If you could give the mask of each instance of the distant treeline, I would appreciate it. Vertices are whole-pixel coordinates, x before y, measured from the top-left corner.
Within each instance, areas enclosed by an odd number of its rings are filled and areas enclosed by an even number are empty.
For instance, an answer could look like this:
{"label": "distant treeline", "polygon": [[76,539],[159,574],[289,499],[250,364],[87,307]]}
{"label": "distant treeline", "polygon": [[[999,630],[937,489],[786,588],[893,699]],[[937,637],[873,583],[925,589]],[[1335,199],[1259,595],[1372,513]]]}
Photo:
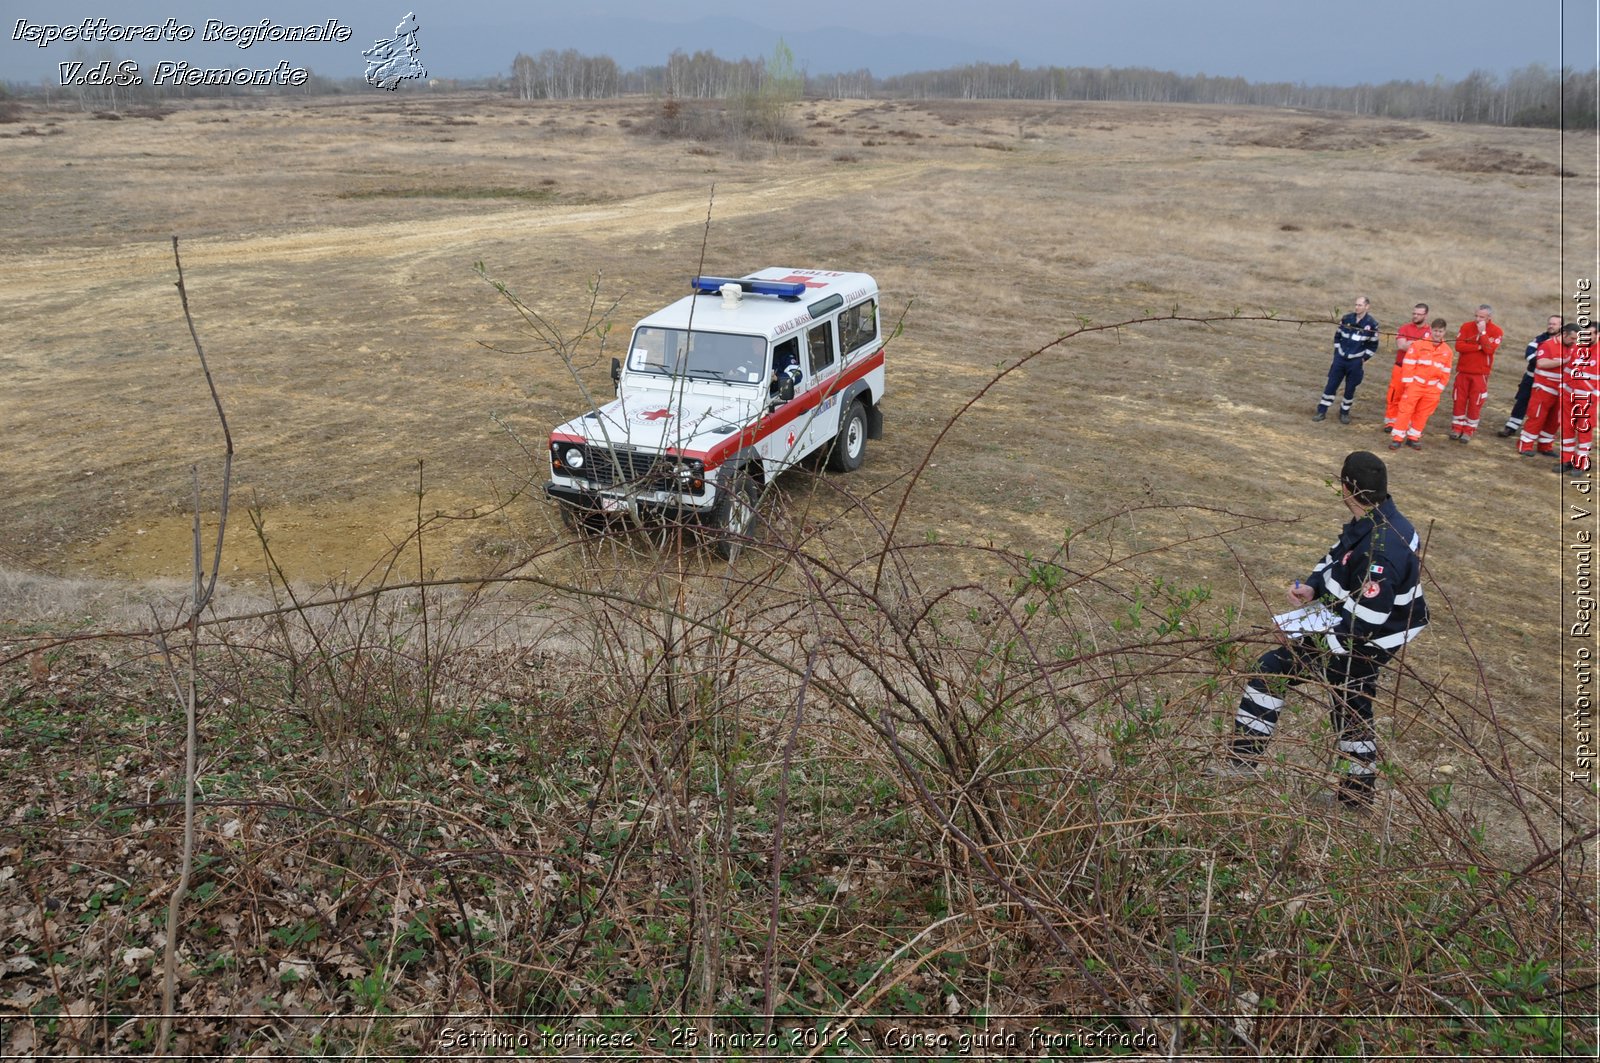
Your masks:
{"label": "distant treeline", "polygon": [[874,81],[874,92],[896,97],[1044,100],[1077,100],[1236,104],[1323,109],[1386,117],[1500,125],[1559,126],[1564,118],[1568,128],[1595,127],[1597,72],[1556,71],[1537,63],[1517,70],[1503,78],[1479,70],[1456,82],[1400,80],[1344,87],[1250,81],[1237,77],[1188,76],[1145,68],[1056,67],[1024,69],[1014,62],[1008,65],[976,64],[944,70],[909,74]]}
{"label": "distant treeline", "polygon": [[[857,98],[1064,100],[1231,104],[1321,109],[1395,118],[1487,124],[1580,128],[1595,128],[1600,71],[1557,71],[1537,63],[1502,77],[1478,70],[1457,82],[1401,80],[1344,87],[1250,81],[1240,77],[1189,76],[1147,68],[1023,67],[1014,61],[1007,65],[985,63],[879,78],[867,70],[804,77],[804,93],[810,97]],[[708,51],[671,53],[666,64],[622,71],[612,58],[550,49],[535,55],[517,54],[509,88],[522,99],[601,98],[629,93],[682,98],[732,98],[758,91],[767,77],[766,59],[725,60]]]}
{"label": "distant treeline", "polygon": [[[1179,74],[1146,68],[1024,67],[1015,61],[1007,65],[982,63],[880,78],[865,70],[804,77],[804,93],[810,97],[867,98],[1126,101],[1223,104],[1310,108],[1413,120],[1591,129],[1596,127],[1600,71],[1554,70],[1539,63],[1524,67],[1503,77],[1477,70],[1459,81],[1396,80],[1345,87],[1250,81],[1245,78]],[[404,91],[474,89],[506,92],[522,99],[596,99],[627,95],[651,95],[672,98],[736,98],[759,92],[772,76],[767,58],[726,60],[709,51],[674,51],[664,64],[622,70],[611,57],[548,49],[534,55],[516,54],[509,74],[471,80],[435,78],[426,85],[407,85]],[[360,78],[331,79],[312,74],[305,85],[293,87],[205,86],[161,89],[147,84],[134,88],[9,84],[10,95],[74,101],[88,110],[169,99],[288,94],[319,95],[372,91]],[[115,53],[101,48],[92,58],[115,58]]]}
{"label": "distant treeline", "polygon": [[[1323,109],[1386,117],[1468,123],[1535,126],[1595,128],[1598,71],[1556,71],[1537,63],[1502,78],[1479,70],[1456,82],[1399,80],[1345,87],[1250,81],[1239,77],[1188,76],[1146,68],[1024,67],[1016,62],[1006,65],[982,63],[878,79],[868,70],[805,77],[805,95],[814,97],[948,99],[1065,100],[1232,104]],[[673,52],[664,66],[646,66],[623,73],[610,58],[547,50],[536,56],[518,55],[513,65],[514,90],[523,98],[590,98],[620,94],[651,94],[687,98],[734,97],[757,90],[765,77],[765,59],[724,60],[710,52]]]}

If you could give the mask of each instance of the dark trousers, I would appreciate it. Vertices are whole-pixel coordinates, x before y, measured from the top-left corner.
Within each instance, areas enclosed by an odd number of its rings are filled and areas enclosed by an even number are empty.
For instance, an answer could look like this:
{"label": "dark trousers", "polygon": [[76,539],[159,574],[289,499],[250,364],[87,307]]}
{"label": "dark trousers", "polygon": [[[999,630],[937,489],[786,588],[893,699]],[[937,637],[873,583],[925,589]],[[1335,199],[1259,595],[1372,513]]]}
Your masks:
{"label": "dark trousers", "polygon": [[1342,799],[1368,799],[1375,789],[1377,753],[1372,701],[1381,667],[1393,655],[1387,651],[1364,648],[1356,652],[1337,654],[1298,638],[1263,655],[1258,664],[1258,675],[1248,682],[1236,715],[1233,757],[1246,763],[1262,756],[1273,733],[1288,690],[1309,678],[1326,681],[1333,696],[1331,719],[1337,738],[1338,761],[1344,776],[1339,786]]}
{"label": "dark trousers", "polygon": [[1530,401],[1534,378],[1533,373],[1525,373],[1518,388],[1510,415],[1506,423],[1506,429],[1520,429]]}
{"label": "dark trousers", "polygon": [[1346,358],[1336,355],[1331,366],[1319,407],[1330,407],[1334,401],[1341,382],[1344,386],[1344,398],[1340,409],[1349,409],[1353,402],[1353,397],[1356,389],[1363,379],[1366,358]]}

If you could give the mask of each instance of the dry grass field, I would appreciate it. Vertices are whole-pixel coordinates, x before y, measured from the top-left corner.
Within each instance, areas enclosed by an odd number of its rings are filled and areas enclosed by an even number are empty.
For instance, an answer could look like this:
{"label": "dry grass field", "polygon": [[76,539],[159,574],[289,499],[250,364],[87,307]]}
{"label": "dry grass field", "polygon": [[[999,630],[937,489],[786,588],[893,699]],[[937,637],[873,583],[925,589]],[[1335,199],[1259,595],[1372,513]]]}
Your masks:
{"label": "dry grass field", "polygon": [[[535,346],[475,263],[563,330],[581,324],[594,278],[619,330],[679,294],[697,267],[729,275],[771,264],[870,271],[882,286],[885,320],[904,319],[890,352],[886,434],[847,485],[867,506],[848,507],[822,474],[798,469],[773,497],[773,526],[822,536],[840,564],[882,542],[866,515],[888,522],[910,489],[897,532],[922,580],[991,580],[987,548],[1049,557],[1069,535],[1093,529],[1073,550],[1121,588],[1205,585],[1207,623],[1233,607],[1243,628],[1261,624],[1336,534],[1343,514],[1330,484],[1346,451],[1374,448],[1390,461],[1392,491],[1425,536],[1435,627],[1408,651],[1406,668],[1438,704],[1462,707],[1456,723],[1380,710],[1388,750],[1420,784],[1450,780],[1509,862],[1531,860],[1558,836],[1553,811],[1533,811],[1542,841],[1496,795],[1504,775],[1578,814],[1592,795],[1561,788],[1561,488],[1547,461],[1523,461],[1496,435],[1521,372],[1521,348],[1552,312],[1570,312],[1561,261],[1594,249],[1594,135],[1373,120],[1287,111],[1123,104],[809,101],[794,112],[800,141],[779,147],[665,140],[643,133],[662,105],[640,99],[562,104],[404,94],[184,107],[158,118],[33,112],[0,130],[0,264],[0,431],[0,558],[10,589],[0,608],[13,633],[142,624],[125,605],[189,577],[190,465],[199,466],[210,528],[219,468],[216,424],[177,301],[170,235],[180,236],[190,301],[238,447],[220,611],[249,608],[269,595],[267,566],[243,508],[257,506],[282,573],[306,585],[361,582],[415,526],[420,462],[425,512],[458,515],[429,532],[427,572],[477,578],[520,558],[572,577],[572,545],[540,493],[542,434],[581,405],[563,364]],[[1418,300],[1457,326],[1486,300],[1508,332],[1477,441],[1450,444],[1448,404],[1432,418],[1424,451],[1389,454],[1378,431],[1387,363],[1374,359],[1349,426],[1309,420],[1329,362],[1333,319],[1364,293],[1389,334]],[[1174,314],[1197,318],[1274,316],[1282,320],[1148,321],[1072,338],[1000,380],[928,451],[955,413],[1005,365],[1077,328]],[[583,348],[590,386],[603,392],[611,346]],[[578,569],[645,564],[597,546]],[[714,573],[709,551],[681,562]],[[1209,704],[1226,721],[1231,690]],[[1303,732],[1320,708],[1289,722]]]}
{"label": "dry grass field", "polygon": [[[654,103],[522,104],[479,98],[413,101],[404,96],[180,111],[159,121],[53,115],[44,136],[6,139],[0,161],[12,209],[0,239],[5,264],[4,548],[12,565],[71,578],[186,579],[192,463],[217,468],[212,416],[174,292],[170,234],[182,237],[195,311],[238,442],[235,498],[261,506],[279,557],[297,579],[362,574],[415,517],[416,462],[423,461],[428,510],[480,510],[539,475],[493,416],[534,444],[579,401],[559,361],[533,356],[516,320],[472,270],[476,261],[559,325],[576,326],[596,275],[620,329],[675,296],[697,266],[710,193],[716,187],[705,269],[734,273],[771,262],[869,269],[906,330],[894,345],[891,427],[862,478],[876,488],[907,474],[943,423],[1001,364],[1074,328],[1170,312],[1207,316],[1268,311],[1299,320],[1334,316],[1365,292],[1388,329],[1419,299],[1456,324],[1487,300],[1508,332],[1484,421],[1497,428],[1521,373],[1516,351],[1561,304],[1560,242],[1591,248],[1592,139],[1568,137],[1565,181],[1555,132],[1415,125],[1264,111],[1122,105],[820,102],[804,106],[805,144],[773,152],[658,141],[628,132],[653,114]],[[949,436],[910,503],[907,532],[1046,551],[1065,534],[1137,502],[1209,506],[1299,521],[1229,555],[1174,558],[1225,601],[1308,568],[1341,520],[1325,484],[1348,449],[1380,446],[1382,367],[1376,360],[1349,427],[1308,421],[1327,367],[1332,327],[1154,325],[1074,341],[1001,383]],[[1448,410],[1434,415],[1429,449],[1393,459],[1393,490],[1428,537],[1434,572],[1483,658],[1489,687],[1536,749],[1554,741],[1559,488],[1545,463],[1522,462],[1492,433],[1468,447],[1447,446]],[[537,497],[489,521],[457,525],[440,571],[471,575],[514,538],[555,530]],[[235,519],[223,574],[241,589],[260,579],[260,553],[247,522]],[[1473,682],[1456,633],[1440,630],[1419,646],[1447,677]],[[1482,173],[1428,159],[1488,158]],[[1505,173],[1507,153],[1543,174]]]}

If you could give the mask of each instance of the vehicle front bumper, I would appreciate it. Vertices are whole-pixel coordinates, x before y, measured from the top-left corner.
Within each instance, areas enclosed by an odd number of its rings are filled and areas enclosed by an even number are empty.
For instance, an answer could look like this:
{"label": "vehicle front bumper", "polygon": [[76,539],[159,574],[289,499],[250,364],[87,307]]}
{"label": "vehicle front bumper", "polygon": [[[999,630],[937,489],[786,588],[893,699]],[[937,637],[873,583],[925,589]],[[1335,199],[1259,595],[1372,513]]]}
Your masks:
{"label": "vehicle front bumper", "polygon": [[550,481],[544,487],[546,495],[557,502],[598,514],[635,511],[642,516],[670,520],[704,520],[715,507],[712,500],[690,502],[682,497],[664,492],[629,493],[581,487]]}

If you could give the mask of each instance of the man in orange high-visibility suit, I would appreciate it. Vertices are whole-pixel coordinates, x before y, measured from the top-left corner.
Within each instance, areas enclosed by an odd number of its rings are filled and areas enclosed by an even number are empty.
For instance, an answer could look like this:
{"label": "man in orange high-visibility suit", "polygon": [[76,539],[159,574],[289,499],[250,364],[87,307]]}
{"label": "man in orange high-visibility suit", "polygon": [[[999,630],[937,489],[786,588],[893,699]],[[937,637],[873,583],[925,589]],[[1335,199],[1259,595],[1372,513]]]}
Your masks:
{"label": "man in orange high-visibility suit", "polygon": [[1404,388],[1402,381],[1404,374],[1403,362],[1405,353],[1413,341],[1429,338],[1429,328],[1427,322],[1428,304],[1418,303],[1413,308],[1411,320],[1400,326],[1397,332],[1397,352],[1386,396],[1385,416],[1382,429],[1386,434],[1390,433]]}
{"label": "man in orange high-visibility suit", "polygon": [[1569,356],[1577,349],[1578,327],[1575,322],[1565,323],[1558,334],[1541,344],[1533,361],[1534,379],[1529,405],[1519,438],[1519,451],[1524,457],[1550,456],[1555,453],[1556,434],[1561,418],[1560,390],[1565,366]]}
{"label": "man in orange high-visibility suit", "polygon": [[1479,304],[1474,320],[1464,323],[1459,330],[1455,348],[1457,356],[1450,438],[1468,444],[1477,429],[1482,408],[1487,396],[1487,386],[1496,351],[1503,339],[1503,330],[1492,322],[1492,308],[1487,304]]}
{"label": "man in orange high-visibility suit", "polygon": [[1450,377],[1453,353],[1448,344],[1444,342],[1448,326],[1443,317],[1432,320],[1429,338],[1415,341],[1409,347],[1403,362],[1403,392],[1392,429],[1391,449],[1397,449],[1403,444],[1414,449],[1421,449],[1420,439],[1427,420],[1438,405]]}
{"label": "man in orange high-visibility suit", "polygon": [[1563,474],[1580,473],[1588,470],[1595,418],[1598,383],[1593,337],[1591,330],[1579,329],[1579,342],[1568,357],[1564,367],[1561,388],[1562,431],[1561,448],[1561,462],[1556,470]]}

